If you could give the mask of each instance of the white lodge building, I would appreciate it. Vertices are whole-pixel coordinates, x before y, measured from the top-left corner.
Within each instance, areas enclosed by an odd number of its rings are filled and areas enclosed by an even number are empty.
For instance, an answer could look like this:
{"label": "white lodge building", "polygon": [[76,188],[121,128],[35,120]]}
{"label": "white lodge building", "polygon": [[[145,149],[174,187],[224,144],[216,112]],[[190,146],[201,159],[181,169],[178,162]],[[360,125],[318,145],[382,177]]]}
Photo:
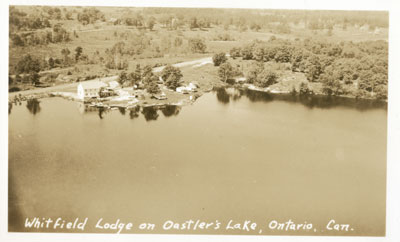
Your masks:
{"label": "white lodge building", "polygon": [[78,85],[77,90],[77,94],[78,98],[83,100],[89,98],[95,98],[99,97],[99,92],[102,87],[108,87],[106,86],[108,85],[103,82],[99,81],[95,80],[97,81],[92,81],[82,82]]}

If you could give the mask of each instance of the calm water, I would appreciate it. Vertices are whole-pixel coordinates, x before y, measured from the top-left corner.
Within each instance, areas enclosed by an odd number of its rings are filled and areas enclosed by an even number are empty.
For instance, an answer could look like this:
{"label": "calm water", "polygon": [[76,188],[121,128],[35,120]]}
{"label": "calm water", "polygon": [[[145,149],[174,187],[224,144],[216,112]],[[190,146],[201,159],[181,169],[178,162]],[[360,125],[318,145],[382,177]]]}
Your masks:
{"label": "calm water", "polygon": [[102,217],[107,222],[113,222],[117,219],[132,223],[150,222],[158,225],[152,233],[243,233],[239,231],[212,230],[198,231],[160,230],[166,220],[181,222],[191,219],[211,222],[220,221],[223,227],[231,219],[240,222],[251,220],[257,223],[263,234],[296,234],[291,232],[264,229],[272,219],[282,223],[290,219],[297,223],[312,223],[318,232],[299,231],[306,235],[331,235],[325,228],[330,219],[351,225],[354,231],[334,234],[383,236],[385,232],[386,134],[387,113],[385,104],[347,99],[317,98],[303,98],[288,96],[273,96],[259,92],[221,89],[201,96],[192,106],[182,107],[170,106],[164,109],[104,110],[85,108],[82,104],[58,98],[41,99],[40,103],[32,102],[13,105],[9,111],[9,231],[39,231],[54,232],[54,230],[24,228],[25,219],[37,216],[70,219],[89,217],[85,232],[108,232],[94,229],[97,220]]}

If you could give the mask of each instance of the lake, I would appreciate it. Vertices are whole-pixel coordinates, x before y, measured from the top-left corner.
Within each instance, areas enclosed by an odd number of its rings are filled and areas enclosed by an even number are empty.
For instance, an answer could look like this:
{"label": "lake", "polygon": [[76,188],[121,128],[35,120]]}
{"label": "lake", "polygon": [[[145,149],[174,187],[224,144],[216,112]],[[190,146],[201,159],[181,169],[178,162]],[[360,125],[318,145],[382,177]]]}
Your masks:
{"label": "lake", "polygon": [[[114,223],[117,219],[135,224],[149,222],[157,225],[154,231],[134,231],[130,233],[282,234],[325,235],[362,235],[381,236],[385,235],[387,104],[372,101],[327,97],[302,97],[287,95],[274,95],[253,91],[228,88],[206,93],[192,105],[183,107],[147,108],[107,110],[88,107],[80,103],[59,98],[49,98],[13,105],[9,110],[9,231],[70,232],[65,230],[33,229],[24,228],[25,218],[41,217],[70,220],[88,217],[89,221],[85,232],[109,232],[93,228],[98,219]],[[253,232],[217,230],[161,230],[166,220],[182,223],[191,219],[226,224],[231,219],[238,222],[249,220],[256,222],[263,232]],[[296,223],[312,223],[316,231],[286,231],[267,229],[270,221],[285,222],[290,219]],[[326,225],[330,220],[351,225],[352,231],[326,231]]]}

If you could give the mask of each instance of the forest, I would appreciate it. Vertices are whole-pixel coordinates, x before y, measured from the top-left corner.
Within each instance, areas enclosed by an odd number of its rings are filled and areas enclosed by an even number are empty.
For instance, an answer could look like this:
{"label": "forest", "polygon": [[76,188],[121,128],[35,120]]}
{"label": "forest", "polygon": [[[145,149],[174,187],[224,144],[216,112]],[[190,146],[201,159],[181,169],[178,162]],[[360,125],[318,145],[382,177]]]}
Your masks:
{"label": "forest", "polygon": [[[230,56],[234,58],[240,57],[245,60],[254,60],[261,62],[290,63],[291,72],[303,72],[309,82],[318,82],[322,83],[324,93],[330,95],[344,95],[349,94],[356,97],[375,97],[379,99],[387,99],[388,71],[388,47],[386,41],[368,41],[356,43],[350,42],[331,43],[316,41],[309,39],[292,41],[274,38],[271,38],[268,42],[256,41],[242,47],[235,47],[230,50]],[[255,64],[248,72],[246,79],[247,82],[256,84],[257,86],[266,87],[276,82],[276,74],[275,73],[265,69],[263,65]]]}
{"label": "forest", "polygon": [[247,83],[264,88],[280,82],[282,77],[281,71],[270,67],[282,65],[281,69],[304,75],[304,80],[298,81],[297,86],[293,86],[293,92],[309,93],[320,92],[329,95],[344,95],[361,98],[386,99],[388,82],[388,13],[383,11],[331,11],[244,9],[199,9],[177,8],[89,7],[9,6],[9,45],[10,51],[9,80],[10,90],[16,91],[33,88],[41,83],[60,83],[61,77],[69,76],[68,80],[75,81],[88,80],[97,76],[119,75],[123,72],[134,73],[139,65],[155,67],[203,57],[214,56],[214,65],[203,67],[216,75],[221,82],[228,82],[232,79],[244,77]]}

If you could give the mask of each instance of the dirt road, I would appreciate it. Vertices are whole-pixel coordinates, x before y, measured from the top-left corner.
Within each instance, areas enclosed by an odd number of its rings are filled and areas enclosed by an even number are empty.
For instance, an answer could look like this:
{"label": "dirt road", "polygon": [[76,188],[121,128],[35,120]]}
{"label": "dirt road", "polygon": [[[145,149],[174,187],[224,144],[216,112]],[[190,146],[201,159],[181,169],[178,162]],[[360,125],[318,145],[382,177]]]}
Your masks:
{"label": "dirt road", "polygon": [[[80,82],[72,82],[74,83],[69,83],[48,87],[44,88],[40,88],[15,92],[9,93],[9,98],[13,98],[15,96],[20,94],[24,96],[24,95],[28,95],[44,93],[60,91],[67,91],[76,92],[77,87],[79,83]],[[99,80],[101,81],[108,82],[113,80],[117,80],[118,76],[111,76],[109,77],[97,78],[92,80],[84,81],[82,82],[87,82],[95,80]]]}
{"label": "dirt road", "polygon": [[[212,63],[212,57],[207,57],[205,58],[197,59],[195,60],[182,62],[174,64],[173,65],[174,67],[178,67],[195,66],[202,65],[210,63]],[[161,72],[165,67],[166,66],[163,66],[159,67],[153,68],[153,72]]]}

